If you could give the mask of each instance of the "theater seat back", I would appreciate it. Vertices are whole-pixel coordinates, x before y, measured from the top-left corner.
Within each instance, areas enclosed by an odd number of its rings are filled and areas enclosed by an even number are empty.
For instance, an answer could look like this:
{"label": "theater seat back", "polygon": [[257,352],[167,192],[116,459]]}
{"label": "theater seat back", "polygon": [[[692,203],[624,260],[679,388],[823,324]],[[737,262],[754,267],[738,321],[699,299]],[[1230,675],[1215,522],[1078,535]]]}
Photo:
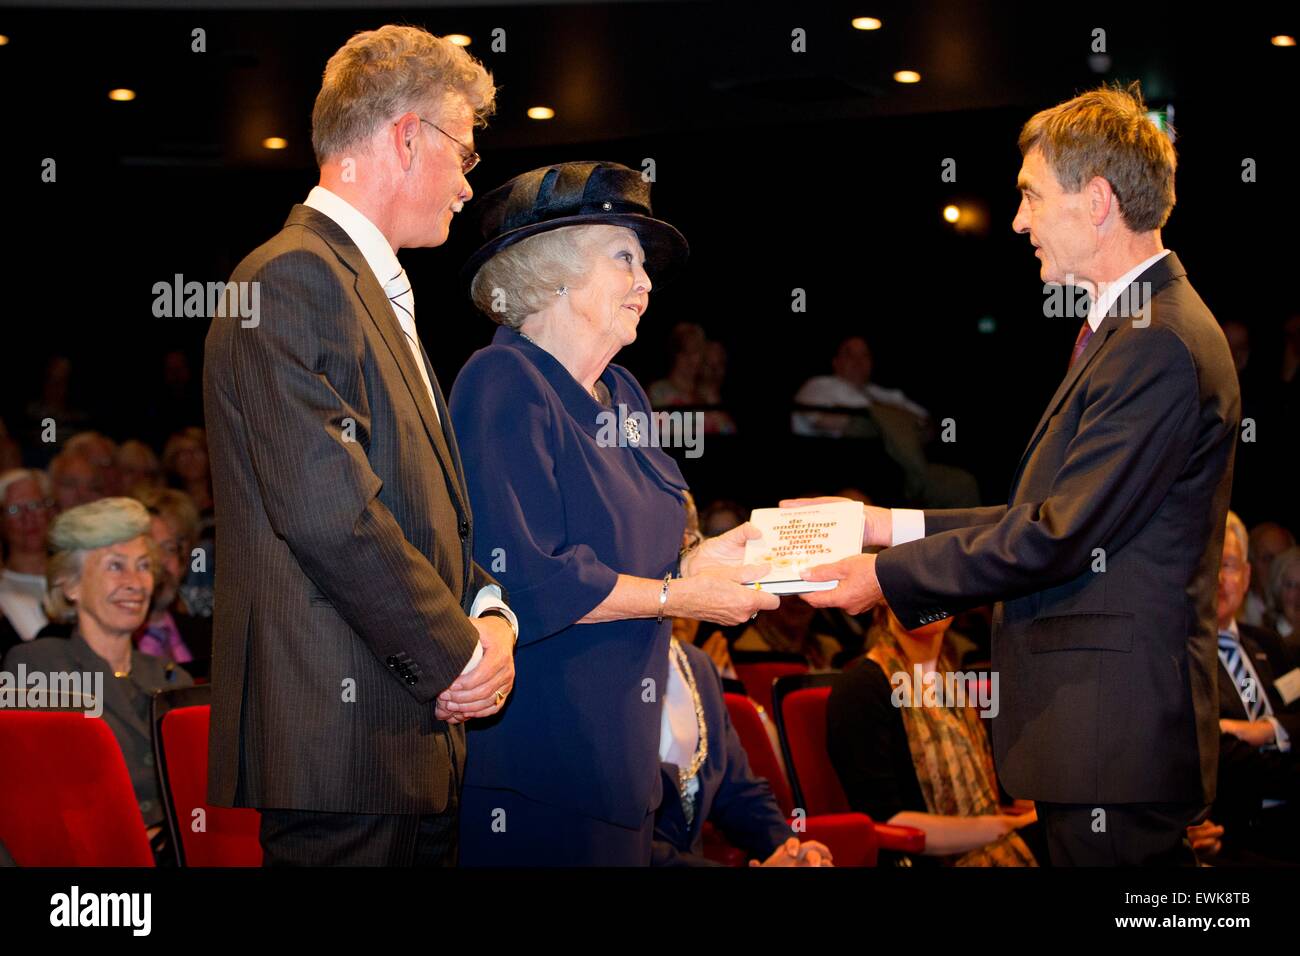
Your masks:
{"label": "theater seat back", "polygon": [[166,792],[165,802],[174,837],[179,839],[181,864],[191,867],[254,867],[262,864],[262,851],[259,840],[260,814],[254,809],[216,807],[207,803],[208,747],[210,707],[206,704],[177,707],[164,713],[156,722],[162,758],[160,764]]}
{"label": "theater seat back", "polygon": [[829,756],[826,741],[826,708],[835,674],[821,674],[783,678],[777,682],[774,692],[777,724],[785,754],[795,800],[810,815],[837,814],[850,812],[849,804]]}
{"label": "theater seat back", "polygon": [[789,817],[794,806],[793,797],[785,772],[772,745],[766,726],[753,700],[742,694],[726,693],[725,701],[729,716],[744,749],[752,771],[755,775],[766,779],[782,812]]}
{"label": "theater seat back", "polygon": [[88,718],[81,711],[0,710],[0,841],[20,867],[149,867],[155,865],[146,830],[123,754],[109,725],[99,718]]}

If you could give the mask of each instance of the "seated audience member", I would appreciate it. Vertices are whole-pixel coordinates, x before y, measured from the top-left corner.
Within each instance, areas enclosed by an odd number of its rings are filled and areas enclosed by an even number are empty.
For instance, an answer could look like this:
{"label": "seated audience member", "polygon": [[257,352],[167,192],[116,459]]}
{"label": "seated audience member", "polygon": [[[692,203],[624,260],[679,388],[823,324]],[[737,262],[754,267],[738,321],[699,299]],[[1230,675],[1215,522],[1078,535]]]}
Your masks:
{"label": "seated audience member", "polygon": [[210,664],[212,636],[212,619],[191,615],[179,593],[179,588],[189,568],[188,560],[198,527],[198,512],[186,494],[174,489],[142,489],[135,496],[147,509],[151,517],[150,535],[159,552],[159,568],[148,618],[137,636],[136,645],[141,652],[168,661],[184,664],[193,676],[206,676]]}
{"label": "seated audience member", "polygon": [[1268,599],[1269,609],[1265,622],[1284,639],[1290,656],[1294,658],[1300,658],[1300,547],[1291,547],[1277,556],[1273,561],[1270,571]]}
{"label": "seated audience member", "polygon": [[141,489],[149,489],[162,487],[162,471],[160,461],[151,448],[143,442],[135,439],[131,439],[124,442],[119,446],[116,459],[122,491],[131,496]]}
{"label": "seated audience member", "polygon": [[172,435],[165,444],[162,461],[169,485],[186,493],[198,511],[199,525],[195,547],[202,551],[199,568],[192,562],[180,590],[191,614],[202,617],[211,617],[213,608],[215,573],[215,540],[216,532],[206,435],[202,428],[188,427]]}
{"label": "seated audience member", "polygon": [[65,449],[52,457],[48,472],[57,509],[61,512],[104,497],[103,475],[100,470],[88,456]]}
{"label": "seated audience member", "polygon": [[[862,664],[841,674],[833,687],[827,710],[827,742],[831,758],[852,808],[880,822],[917,827],[926,832],[926,856],[940,857],[942,863],[960,866],[1035,866],[1036,857],[1018,831],[1037,821],[1032,804],[1018,803],[1015,815],[1000,810],[991,748],[974,702],[968,705],[927,706],[922,687],[913,687],[916,664],[925,672],[951,673],[955,668],[943,641],[951,618],[908,632],[884,603],[876,607],[870,648]],[[909,689],[913,697],[899,696],[902,706],[895,704],[896,687]]]}
{"label": "seated audience member", "polygon": [[191,677],[182,668],[135,651],[131,638],[146,618],[154,579],[153,545],[149,536],[150,516],[143,506],[133,499],[107,498],[68,510],[56,519],[48,532],[51,551],[48,566],[51,610],[56,618],[76,620],[71,638],[43,638],[11,649],[4,658],[4,669],[13,673],[20,664],[30,672],[76,672],[103,675],[102,716],[114,734],[125,759],[145,825],[155,837],[163,822],[151,737],[150,700],[156,691],[192,685]]}
{"label": "seated audience member", "polygon": [[48,620],[45,610],[46,586],[46,534],[54,509],[49,480],[43,472],[32,469],[13,469],[0,474],[0,550],[4,565],[0,575],[0,657],[11,647],[34,639]]}
{"label": "seated audience member", "polygon": [[1217,797],[1211,816],[1224,826],[1224,859],[1268,857],[1300,862],[1300,761],[1300,705],[1294,698],[1287,704],[1276,681],[1295,668],[1276,634],[1235,619],[1249,586],[1251,567],[1246,560],[1247,536],[1245,527],[1236,515],[1229,511],[1220,570],[1216,611],[1219,633],[1219,674],[1220,738]]}
{"label": "seated audience member", "polygon": [[712,865],[703,855],[703,823],[708,820],[732,845],[750,854],[750,866],[831,866],[830,850],[816,841],[799,841],[777,804],[767,781],[752,774],[747,757],[727,712],[721,683],[707,654],[701,650],[672,639],[669,650],[668,682],[663,698],[660,745],[662,800],[656,812],[652,866]]}
{"label": "seated audience member", "polygon": [[670,333],[671,363],[668,375],[651,383],[648,393],[652,406],[657,409],[675,405],[687,405],[697,403],[696,392],[700,367],[703,361],[707,339],[703,328],[696,323],[680,322],[675,325]]}
{"label": "seated audience member", "polygon": [[[725,346],[718,342],[706,339],[702,327],[693,323],[680,323],[673,328],[672,339],[673,356],[669,376],[652,383],[648,393],[653,407],[658,410],[670,409],[674,406],[705,406],[722,404],[722,388],[726,372],[727,358]],[[728,435],[737,433],[734,421],[726,410],[714,409],[703,413],[703,433],[709,435]]]}
{"label": "seated audience member", "polygon": [[778,608],[762,612],[741,632],[732,645],[732,651],[776,652],[798,654],[807,659],[811,672],[822,672],[830,670],[843,645],[832,635],[823,632],[823,618],[819,617],[817,609],[801,600],[783,600]]}
{"label": "seated audience member", "polygon": [[933,428],[929,412],[896,389],[885,389],[872,382],[873,360],[871,349],[864,338],[855,335],[842,341],[832,361],[833,374],[811,377],[798,391],[793,400],[799,405],[868,410],[869,414],[850,415],[831,412],[796,411],[792,415],[792,432],[805,436],[867,438],[880,436],[889,457],[903,469],[906,496],[927,507],[972,507],[979,504],[978,487],[973,475],[961,468],[928,462],[924,447]]}
{"label": "seated audience member", "polygon": [[1238,619],[1254,626],[1263,626],[1269,612],[1267,594],[1273,560],[1280,554],[1296,545],[1296,539],[1293,533],[1278,523],[1267,521],[1256,524],[1250,531],[1249,537],[1250,587]]}
{"label": "seated audience member", "polygon": [[99,432],[85,430],[74,435],[64,444],[63,451],[83,457],[95,467],[99,474],[99,488],[102,496],[116,496],[122,493],[121,478],[117,465],[118,447],[116,443]]}

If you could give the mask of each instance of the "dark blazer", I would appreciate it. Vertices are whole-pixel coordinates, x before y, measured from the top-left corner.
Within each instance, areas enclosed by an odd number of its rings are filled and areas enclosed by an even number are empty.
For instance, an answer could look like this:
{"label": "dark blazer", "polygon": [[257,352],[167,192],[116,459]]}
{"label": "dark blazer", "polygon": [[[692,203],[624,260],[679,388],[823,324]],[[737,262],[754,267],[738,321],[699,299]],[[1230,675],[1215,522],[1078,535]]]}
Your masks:
{"label": "dark blazer", "polygon": [[793,833],[766,780],[752,774],[745,751],[726,710],[722,683],[707,653],[693,646],[683,645],[698,688],[708,730],[708,755],[700,769],[696,813],[690,825],[686,822],[678,786],[678,765],[661,762],[663,797],[656,814],[652,866],[713,865],[703,854],[703,821],[709,820],[732,845],[764,861]]}
{"label": "dark blazer", "polygon": [[466,612],[479,588],[493,581],[471,558],[472,522],[451,421],[432,372],[441,425],[381,284],[339,225],[311,208],[296,205],[281,232],[238,264],[231,282],[260,282],[260,322],[246,329],[238,318],[214,318],[205,351],[205,410],[223,557],[216,576],[209,798],[213,804],[359,813],[437,813],[446,807],[453,773],[463,762],[465,732],[434,717],[436,698],[466,666],[479,640]]}
{"label": "dark blazer", "polygon": [[[611,593],[620,573],[661,579],[676,567],[685,521],[681,470],[663,448],[617,444],[622,425],[606,427],[608,413],[551,354],[502,326],[490,346],[476,352],[458,375],[451,400],[456,426],[463,438],[472,501],[480,522],[474,554],[510,588],[512,609],[519,619],[515,688],[498,716],[471,723],[467,786],[511,789],[533,800],[627,828],[641,828],[659,800],[660,689],[666,680],[670,621],[650,618],[576,624]],[[612,397],[613,411],[649,412],[649,401],[631,374],[612,362],[601,376]]]}
{"label": "dark blazer", "polygon": [[74,632],[71,637],[41,637],[10,650],[3,659],[4,669],[13,673],[21,663],[29,671],[103,674],[103,718],[112,731],[121,749],[145,825],[150,826],[162,823],[164,815],[158,788],[158,775],[155,764],[150,717],[151,698],[155,692],[192,686],[193,681],[184,668],[132,650],[130,676],[117,679],[105,660],[95,653],[79,634]]}
{"label": "dark blazer", "polygon": [[884,596],[909,629],[977,604],[996,601],[991,665],[1000,675],[1002,705],[993,723],[994,753],[1001,781],[1012,796],[1059,803],[1212,802],[1218,739],[1216,590],[1241,403],[1226,339],[1171,252],[1138,277],[1151,290],[1147,319],[1106,316],[1046,408],[1020,463],[1006,506],[925,513],[926,538],[882,551],[876,565]]}

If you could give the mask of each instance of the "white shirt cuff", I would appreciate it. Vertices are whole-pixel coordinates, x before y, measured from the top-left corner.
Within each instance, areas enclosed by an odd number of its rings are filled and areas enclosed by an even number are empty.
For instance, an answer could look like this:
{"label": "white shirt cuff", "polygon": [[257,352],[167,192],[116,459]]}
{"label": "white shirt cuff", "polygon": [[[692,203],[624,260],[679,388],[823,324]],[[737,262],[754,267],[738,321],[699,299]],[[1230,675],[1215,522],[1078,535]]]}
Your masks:
{"label": "white shirt cuff", "polygon": [[[497,585],[487,585],[479,591],[471,607],[469,618],[477,618],[490,609],[500,610],[505,616],[512,629],[516,642],[519,634],[519,627],[517,618],[513,611],[503,602],[501,588]],[[480,641],[469,661],[461,673],[465,674],[473,670],[483,656],[483,649]]]}
{"label": "white shirt cuff", "polygon": [[1275,732],[1275,744],[1280,752],[1290,752],[1290,738],[1278,720],[1274,717],[1265,717],[1272,725]]}
{"label": "white shirt cuff", "polygon": [[891,545],[895,546],[925,537],[924,511],[917,509],[893,508],[891,512],[892,520],[892,536]]}

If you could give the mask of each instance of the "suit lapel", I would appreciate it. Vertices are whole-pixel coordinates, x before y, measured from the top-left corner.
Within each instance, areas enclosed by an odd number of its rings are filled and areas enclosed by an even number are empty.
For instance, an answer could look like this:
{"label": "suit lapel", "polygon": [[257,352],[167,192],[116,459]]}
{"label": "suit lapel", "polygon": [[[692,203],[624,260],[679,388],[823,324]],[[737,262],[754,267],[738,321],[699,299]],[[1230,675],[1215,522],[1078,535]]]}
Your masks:
{"label": "suit lapel", "polygon": [[[1157,291],[1174,278],[1186,274],[1174,253],[1170,252],[1140,275],[1117,299],[1101,322],[1078,359],[1071,365],[1036,426],[1019,463],[1010,487],[1009,499],[1013,498],[1024,467],[1045,430],[1047,423],[1058,410],[1084,372],[1122,322],[1134,321],[1133,311],[1148,308]],[[1139,293],[1133,293],[1133,285],[1138,285]],[[1122,306],[1127,306],[1123,315],[1119,314]],[[1148,312],[1146,320],[1151,320]]]}
{"label": "suit lapel", "polygon": [[[359,300],[384,341],[416,406],[428,437],[444,472],[454,479],[447,484],[453,488],[458,508],[462,513],[466,512],[464,487],[458,461],[454,461],[452,453],[406,339],[386,295],[360,251],[340,226],[327,216],[307,206],[296,205],[286,224],[303,225],[317,233],[333,248],[338,257],[355,275],[354,287]],[[429,365],[430,379],[437,394],[443,422],[447,422],[445,404]]]}

